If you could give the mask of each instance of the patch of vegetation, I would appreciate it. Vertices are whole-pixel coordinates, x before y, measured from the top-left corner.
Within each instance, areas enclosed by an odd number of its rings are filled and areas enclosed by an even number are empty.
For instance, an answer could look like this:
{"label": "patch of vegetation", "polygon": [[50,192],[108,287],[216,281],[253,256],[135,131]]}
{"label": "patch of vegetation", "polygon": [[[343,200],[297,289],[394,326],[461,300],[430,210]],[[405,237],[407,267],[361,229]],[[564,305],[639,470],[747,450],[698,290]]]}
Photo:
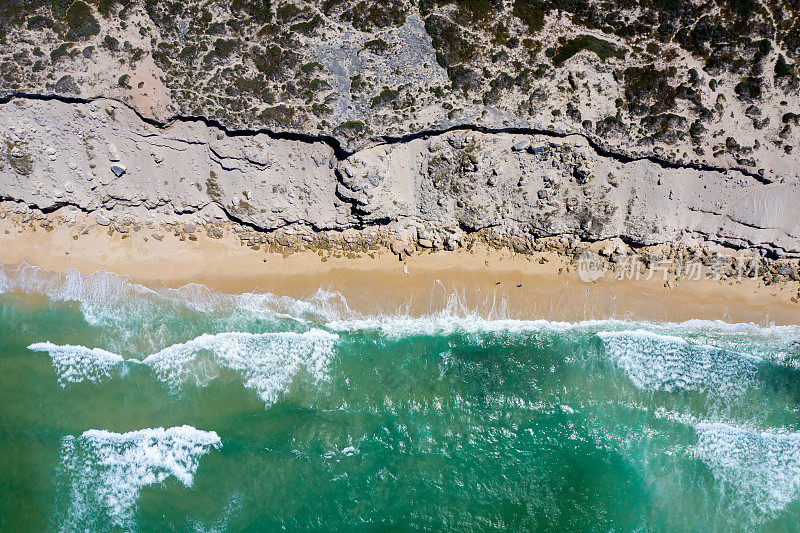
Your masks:
{"label": "patch of vegetation", "polygon": [[270,123],[276,123],[283,126],[289,126],[294,118],[295,112],[293,108],[289,107],[284,104],[282,104],[264,109],[258,117],[265,122]]}
{"label": "patch of vegetation", "polygon": [[27,29],[32,30],[39,30],[53,27],[53,21],[48,17],[39,14],[32,17],[28,19],[27,25]]}
{"label": "patch of vegetation", "polygon": [[794,69],[793,65],[789,65],[786,60],[783,54],[780,54],[776,62],[774,72],[775,78],[790,76],[794,74]]}
{"label": "patch of vegetation", "polygon": [[559,66],[579,52],[586,50],[593,52],[603,61],[614,56],[619,59],[624,59],[625,55],[625,51],[613,43],[598,38],[590,35],[581,35],[568,41],[557,49],[552,59],[554,66]]}
{"label": "patch of vegetation", "polygon": [[91,0],[95,5],[98,12],[105,17],[108,17],[111,13],[113,8],[118,5],[120,6],[120,16],[124,19],[126,9],[131,5],[134,0]]}
{"label": "patch of vegetation", "polygon": [[103,40],[103,44],[108,50],[113,51],[117,51],[119,48],[119,41],[112,36],[106,35]]}
{"label": "patch of vegetation", "polygon": [[369,83],[358,73],[350,78],[350,90],[351,94],[356,95],[369,88]]}
{"label": "patch of vegetation", "polygon": [[549,9],[547,5],[542,0],[514,0],[513,9],[513,14],[525,24],[532,33],[537,33],[543,29],[546,14]]}
{"label": "patch of vegetation", "polygon": [[29,175],[33,169],[33,163],[30,154],[23,152],[21,143],[6,140],[7,155],[11,166],[18,174],[25,175]]}
{"label": "patch of vegetation", "polygon": [[611,134],[624,134],[626,131],[626,125],[622,122],[619,111],[616,116],[608,116],[596,123],[595,130],[598,135],[603,136]]}
{"label": "patch of vegetation", "polygon": [[389,44],[384,40],[380,38],[376,38],[365,42],[363,48],[370,51],[375,54],[381,54],[389,49]]}
{"label": "patch of vegetation", "polygon": [[66,36],[67,40],[79,40],[99,34],[100,30],[100,25],[93,15],[91,7],[81,0],[76,0],[68,9],[66,13],[66,19],[69,29]]}
{"label": "patch of vegetation", "polygon": [[0,2],[0,40],[4,39],[6,29],[18,27],[24,24],[30,17],[34,15],[38,8],[44,4],[44,0],[32,0],[24,2],[17,0],[4,0]]}
{"label": "patch of vegetation", "polygon": [[311,108],[314,115],[318,117],[329,115],[334,111],[331,108],[324,104],[314,103]]}
{"label": "patch of vegetation", "polygon": [[663,113],[674,108],[677,91],[675,87],[669,84],[669,79],[678,71],[674,66],[663,70],[657,70],[653,64],[642,67],[628,67],[623,72],[623,78],[625,89],[625,95],[629,111],[633,114],[644,115],[655,115]]}
{"label": "patch of vegetation", "polygon": [[131,89],[130,82],[130,75],[127,74],[121,75],[118,80],[118,85],[122,87],[127,89]]}
{"label": "patch of vegetation", "polygon": [[279,72],[281,63],[284,55],[283,50],[278,46],[273,44],[267,47],[262,53],[258,53],[253,59],[257,69],[268,77],[273,77]]}
{"label": "patch of vegetation", "polygon": [[215,40],[213,49],[207,53],[204,58],[204,62],[207,62],[216,57],[222,59],[229,57],[237,47],[239,45],[239,41],[235,39],[220,39]]}
{"label": "patch of vegetation", "polygon": [[465,39],[459,26],[446,18],[437,16],[430,16],[425,21],[426,30],[431,37],[433,46],[437,51],[441,52],[441,57],[437,55],[437,60],[444,67],[460,64],[471,60],[477,51],[474,44]]}
{"label": "patch of vegetation", "polygon": [[220,202],[222,198],[222,192],[218,182],[217,175],[215,171],[211,170],[209,176],[206,181],[206,189],[207,193],[211,199],[217,202]]}
{"label": "patch of vegetation", "polygon": [[384,0],[380,2],[362,0],[355,5],[352,11],[352,23],[356,28],[366,32],[375,29],[383,28],[391,26],[400,26],[405,23],[406,17],[406,10],[405,3],[401,0]]}
{"label": "patch of vegetation", "polygon": [[693,143],[699,144],[702,135],[706,130],[706,129],[698,118],[691,125],[689,129],[689,133]]}
{"label": "patch of vegetation", "polygon": [[783,80],[788,80],[794,83],[798,83],[798,77],[795,73],[795,67],[787,62],[782,53],[776,61],[774,69],[774,77],[776,81]]}
{"label": "patch of vegetation", "polygon": [[51,62],[55,64],[58,60],[65,56],[69,55],[70,50],[74,45],[71,43],[63,43],[59,46],[50,53]]}
{"label": "patch of vegetation", "polygon": [[571,102],[567,102],[566,107],[566,116],[572,120],[577,123],[582,123],[582,115],[579,109]]}
{"label": "patch of vegetation", "polygon": [[465,94],[480,87],[481,83],[481,76],[465,64],[471,63],[478,53],[476,45],[464,37],[461,27],[444,17],[432,15],[425,19],[425,29],[431,37],[433,46],[437,50],[436,59],[440,66],[445,68],[454,90],[460,90]]}
{"label": "patch of vegetation", "polygon": [[292,32],[297,32],[305,34],[309,34],[313,32],[316,28],[320,26],[322,19],[320,15],[316,15],[309,20],[297,23],[290,26],[289,30]]}
{"label": "patch of vegetation", "polygon": [[238,203],[238,207],[237,211],[240,212],[247,213],[249,214],[252,210],[253,209],[250,203],[244,200],[240,199]]}
{"label": "patch of vegetation", "polygon": [[309,62],[301,65],[301,71],[305,74],[309,74],[317,70],[323,70],[323,65],[318,62]]}
{"label": "patch of vegetation", "polygon": [[642,118],[640,123],[644,129],[652,133],[652,138],[663,141],[670,141],[676,139],[682,139],[685,134],[686,126],[687,121],[685,117],[671,113],[665,113],[658,115],[653,115]]}
{"label": "patch of vegetation", "polygon": [[481,21],[486,20],[491,13],[496,3],[491,0],[436,0],[438,4],[443,5],[452,4],[456,4],[457,9],[461,12],[467,14],[472,21]]}
{"label": "patch of vegetation", "polygon": [[781,120],[783,124],[787,124],[791,123],[795,125],[800,125],[800,114],[795,113],[791,112],[788,112],[783,115]]}
{"label": "patch of vegetation", "polygon": [[742,19],[749,19],[752,15],[757,5],[756,0],[726,0],[728,7]]}
{"label": "patch of vegetation", "polygon": [[231,11],[240,16],[244,15],[261,24],[270,23],[272,16],[271,4],[270,0],[234,0],[231,4]]}
{"label": "patch of vegetation", "polygon": [[73,0],[52,0],[51,5],[51,11],[54,18],[58,20],[62,20],[66,18],[67,15],[67,11],[73,2]]}
{"label": "patch of vegetation", "polygon": [[348,137],[352,138],[364,134],[368,131],[366,124],[359,120],[351,120],[339,124],[334,130],[335,133],[343,134]]}
{"label": "patch of vegetation", "polygon": [[384,89],[376,96],[372,98],[371,103],[371,107],[374,108],[385,105],[390,104],[398,97],[399,91],[388,87],[384,87]]}
{"label": "patch of vegetation", "polygon": [[762,80],[760,77],[752,76],[748,76],[737,84],[734,89],[735,93],[742,99],[749,100],[760,98],[762,91]]}
{"label": "patch of vegetation", "polygon": [[490,90],[484,94],[484,104],[487,104],[497,102],[500,98],[503,92],[511,88],[521,80],[521,78],[515,78],[505,72],[501,72],[498,76],[489,82]]}
{"label": "patch of vegetation", "polygon": [[312,94],[324,89],[328,89],[331,87],[329,83],[319,78],[314,78],[308,82],[307,88]]}
{"label": "patch of vegetation", "polygon": [[290,4],[284,4],[280,6],[276,9],[276,15],[279,21],[288,21],[296,18],[302,11],[299,7],[294,4],[288,3]]}

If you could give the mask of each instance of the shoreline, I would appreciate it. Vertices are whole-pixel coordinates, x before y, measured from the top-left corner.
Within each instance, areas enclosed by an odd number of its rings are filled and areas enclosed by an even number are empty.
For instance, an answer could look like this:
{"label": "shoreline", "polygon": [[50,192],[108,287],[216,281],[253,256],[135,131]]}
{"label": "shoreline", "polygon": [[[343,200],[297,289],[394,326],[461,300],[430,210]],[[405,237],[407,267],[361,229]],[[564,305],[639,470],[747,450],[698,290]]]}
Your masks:
{"label": "shoreline", "polygon": [[800,324],[799,283],[792,280],[765,285],[759,278],[716,280],[663,280],[660,274],[647,279],[619,280],[610,275],[589,283],[578,276],[573,257],[548,250],[522,254],[481,244],[454,250],[401,249],[373,246],[357,252],[247,243],[230,227],[202,228],[191,232],[157,233],[150,228],[128,229],[99,225],[91,217],[80,214],[67,221],[53,215],[30,218],[26,224],[13,217],[0,218],[0,264],[11,269],[24,262],[57,273],[74,267],[85,276],[100,269],[124,275],[143,286],[176,288],[189,283],[198,283],[223,293],[266,292],[303,300],[312,297],[318,289],[341,293],[350,309],[365,315],[405,313],[414,316],[436,313],[455,303],[461,313],[474,313],[485,317],[569,321],[612,318],[658,322],[681,322],[692,319],[721,320],[734,323],[750,322],[765,325]]}

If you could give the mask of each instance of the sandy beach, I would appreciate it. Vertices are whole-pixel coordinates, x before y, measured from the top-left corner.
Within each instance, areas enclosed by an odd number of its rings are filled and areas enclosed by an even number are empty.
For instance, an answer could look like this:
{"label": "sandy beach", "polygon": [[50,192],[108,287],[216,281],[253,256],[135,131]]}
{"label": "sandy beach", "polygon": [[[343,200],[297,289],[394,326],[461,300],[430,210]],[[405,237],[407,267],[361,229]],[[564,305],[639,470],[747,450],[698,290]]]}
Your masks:
{"label": "sandy beach", "polygon": [[59,273],[73,267],[85,275],[102,269],[129,276],[133,281],[150,287],[178,287],[188,283],[202,283],[214,290],[228,293],[265,292],[301,299],[309,298],[319,289],[340,292],[352,310],[368,314],[401,312],[418,315],[440,311],[450,302],[460,312],[474,312],[484,316],[572,321],[609,318],[677,322],[692,319],[704,319],[765,324],[800,324],[800,305],[792,300],[798,293],[798,283],[784,283],[765,286],[758,278],[733,281],[688,280],[664,282],[660,274],[635,280],[619,280],[611,273],[593,282],[582,282],[569,258],[550,252],[525,255],[487,247],[476,247],[469,251],[424,251],[400,259],[387,249],[363,254],[321,253],[309,250],[290,253],[273,253],[244,246],[234,232],[227,230],[221,238],[212,238],[198,231],[192,240],[162,232],[158,241],[147,228],[124,234],[96,224],[51,222],[46,229],[40,224],[19,225],[9,217],[0,221],[0,263],[11,269],[24,262]]}

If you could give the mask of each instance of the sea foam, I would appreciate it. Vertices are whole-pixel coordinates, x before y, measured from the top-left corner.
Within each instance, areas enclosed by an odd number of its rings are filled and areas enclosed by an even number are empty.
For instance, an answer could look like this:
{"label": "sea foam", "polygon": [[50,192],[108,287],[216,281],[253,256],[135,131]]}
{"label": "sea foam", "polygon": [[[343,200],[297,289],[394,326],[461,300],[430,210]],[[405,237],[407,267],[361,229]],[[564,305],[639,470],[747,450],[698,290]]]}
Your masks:
{"label": "sea foam", "polygon": [[98,382],[111,376],[113,370],[126,361],[124,358],[116,354],[97,348],[88,348],[83,346],[69,345],[56,345],[50,342],[33,343],[27,348],[31,350],[48,352],[57,374],[59,383],[64,387],[69,383],[75,383],[83,381],[89,381]]}
{"label": "sea foam", "polygon": [[41,294],[53,301],[77,303],[85,321],[97,329],[105,349],[130,356],[151,353],[171,344],[188,340],[185,336],[230,331],[263,331],[308,329],[308,323],[323,323],[332,318],[351,315],[346,303],[339,293],[319,289],[307,299],[302,300],[266,293],[225,294],[214,291],[201,284],[191,283],[176,289],[162,287],[153,289],[134,283],[126,276],[104,271],[83,275],[73,268],[61,273],[51,272],[32,265],[23,264],[13,270],[0,265],[0,293]]}
{"label": "sea foam", "polygon": [[[241,376],[244,386],[254,390],[267,406],[275,402],[280,394],[287,391],[293,379],[299,372],[304,371],[316,381],[325,381],[338,336],[321,330],[312,330],[302,333],[285,332],[256,334],[248,333],[223,333],[212,335],[205,334],[186,343],[173,345],[145,358],[143,363],[152,367],[159,378],[177,388],[190,379],[201,386],[214,377],[214,366],[238,372]],[[203,358],[206,353],[213,354],[210,359]],[[207,364],[213,365],[209,370]]]}
{"label": "sea foam", "polygon": [[730,498],[733,506],[749,511],[755,510],[753,517],[756,521],[760,521],[785,508],[800,493],[800,433],[776,433],[740,428],[722,423],[703,422],[694,426],[698,439],[695,450],[696,456],[710,468],[723,493]]}
{"label": "sea foam", "polygon": [[729,351],[711,346],[692,343],[679,337],[659,334],[641,330],[603,331],[596,333],[602,342],[606,354],[616,366],[620,368],[637,387],[646,390],[691,390],[704,391],[708,390],[729,391],[747,386],[755,378],[761,358],[755,356]]}
{"label": "sea foam", "polygon": [[[467,305],[465,296],[456,292],[448,293],[442,308],[421,316],[411,316],[406,308],[389,314],[367,315],[353,311],[340,293],[320,288],[306,300],[264,293],[224,294],[194,283],[175,289],[163,288],[151,289],[134,283],[126,276],[100,271],[84,276],[73,268],[61,274],[24,264],[13,270],[0,265],[0,292],[18,292],[43,294],[54,300],[77,302],[88,323],[99,327],[104,334],[104,348],[129,355],[152,353],[166,346],[187,341],[178,337],[176,324],[203,324],[197,331],[187,332],[192,335],[230,331],[264,332],[319,328],[337,332],[373,332],[391,339],[415,336],[480,335],[528,336],[543,333],[568,334],[578,340],[606,331],[641,330],[664,336],[679,337],[695,345],[705,345],[732,352],[744,353],[776,361],[789,361],[800,353],[796,341],[800,336],[800,325],[785,326],[727,323],[722,321],[692,320],[680,323],[653,323],[611,319],[578,321],[522,320],[511,317],[504,301],[493,301],[488,309],[480,313]],[[440,283],[431,286],[432,293],[438,291]]]}
{"label": "sea foam", "polygon": [[128,530],[133,528],[140,492],[143,487],[163,483],[171,476],[186,487],[191,487],[201,457],[222,446],[219,436],[214,431],[201,431],[189,425],[169,428],[152,428],[124,433],[117,433],[101,430],[89,430],[78,436],[67,436],[62,439],[59,473],[64,484],[61,498],[56,507],[55,523],[60,530],[83,530],[116,527]]}
{"label": "sea foam", "polygon": [[133,311],[132,302],[158,304],[204,312],[239,309],[268,318],[276,316],[324,320],[349,314],[350,310],[339,293],[322,289],[317,290],[307,299],[301,300],[269,293],[254,293],[228,294],[215,291],[202,284],[190,283],[177,288],[149,288],[131,281],[130,276],[99,270],[85,276],[72,267],[62,273],[50,271],[25,263],[13,269],[0,264],[0,293],[41,294],[55,301],[76,302],[87,306],[87,320],[91,323],[104,319],[102,310],[110,310],[116,306],[127,306],[122,310]]}
{"label": "sea foam", "polygon": [[245,387],[254,390],[267,406],[275,402],[281,394],[287,391],[294,378],[303,371],[315,382],[326,381],[329,365],[334,355],[338,335],[320,330],[311,330],[302,333],[284,332],[258,334],[237,332],[202,335],[185,343],[174,344],[148,356],[142,361],[132,360],[101,349],[69,345],[58,345],[48,342],[31,344],[28,349],[49,352],[61,386],[82,381],[98,382],[111,376],[114,369],[123,363],[148,365],[156,376],[176,390],[188,382],[204,387],[224,369],[238,373]]}

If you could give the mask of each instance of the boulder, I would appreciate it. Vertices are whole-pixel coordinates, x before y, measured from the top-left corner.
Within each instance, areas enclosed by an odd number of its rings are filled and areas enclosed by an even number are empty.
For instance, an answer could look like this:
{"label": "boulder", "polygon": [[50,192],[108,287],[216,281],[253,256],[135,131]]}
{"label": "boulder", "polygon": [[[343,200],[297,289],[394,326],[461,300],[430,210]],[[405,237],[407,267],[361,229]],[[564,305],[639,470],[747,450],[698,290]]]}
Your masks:
{"label": "boulder", "polygon": [[58,80],[55,85],[54,89],[56,93],[68,93],[79,94],[80,90],[71,75],[65,75]]}
{"label": "boulder", "polygon": [[527,150],[530,146],[530,141],[526,140],[522,140],[518,142],[513,145],[512,150],[517,152]]}
{"label": "boulder", "polygon": [[108,155],[109,161],[114,162],[118,162],[121,160],[119,154],[119,153],[115,145],[116,144],[110,143],[108,147]]}

